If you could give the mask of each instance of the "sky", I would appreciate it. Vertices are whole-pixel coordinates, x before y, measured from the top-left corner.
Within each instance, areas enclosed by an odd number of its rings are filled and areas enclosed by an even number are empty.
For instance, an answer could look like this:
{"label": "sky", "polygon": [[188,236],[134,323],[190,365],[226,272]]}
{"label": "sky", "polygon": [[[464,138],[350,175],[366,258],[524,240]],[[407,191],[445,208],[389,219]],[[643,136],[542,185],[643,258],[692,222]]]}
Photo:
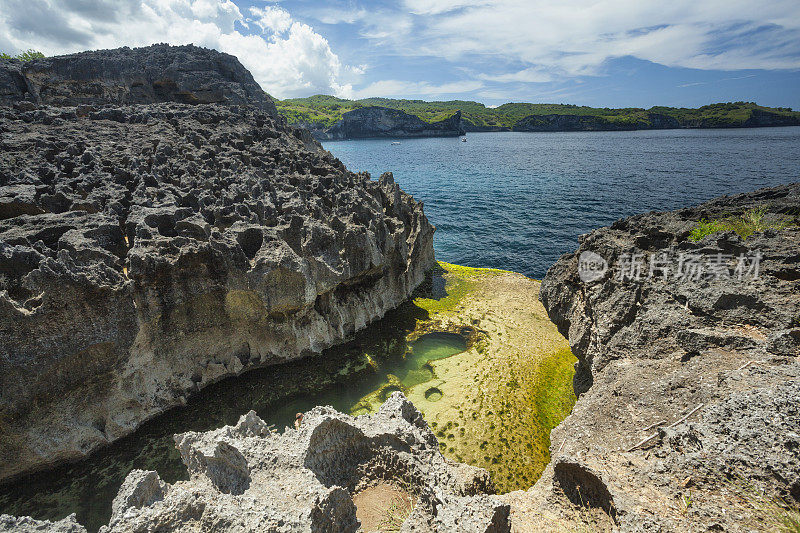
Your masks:
{"label": "sky", "polygon": [[602,107],[649,107],[656,105],[695,107],[714,102],[755,101],[763,105],[800,109],[800,0],[403,0],[394,2],[343,0],[0,0],[0,50],[11,54],[32,48],[51,56],[90,49],[143,46],[159,42],[200,45],[236,55],[268,93],[281,99],[327,93],[349,99],[376,96],[430,100],[476,100],[492,107],[507,102],[564,103]]}

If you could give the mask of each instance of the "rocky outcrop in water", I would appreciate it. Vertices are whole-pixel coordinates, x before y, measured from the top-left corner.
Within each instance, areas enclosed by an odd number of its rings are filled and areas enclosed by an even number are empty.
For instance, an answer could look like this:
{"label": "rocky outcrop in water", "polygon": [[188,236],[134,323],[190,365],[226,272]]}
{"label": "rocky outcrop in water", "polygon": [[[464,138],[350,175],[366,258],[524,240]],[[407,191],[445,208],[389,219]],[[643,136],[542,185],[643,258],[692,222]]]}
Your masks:
{"label": "rocky outcrop in water", "polygon": [[341,120],[326,130],[315,132],[317,138],[334,140],[385,137],[397,138],[406,137],[448,137],[464,135],[464,130],[461,125],[461,114],[459,110],[450,117],[438,122],[428,123],[415,116],[396,109],[374,106],[370,106],[357,109],[343,114]]}
{"label": "rocky outcrop in water", "polygon": [[[439,451],[438,442],[419,411],[398,392],[392,394],[376,414],[353,418],[326,407],[317,407],[306,414],[299,428],[277,433],[251,411],[236,424],[205,433],[184,433],[174,438],[192,479],[170,485],[160,480],[158,473],[135,470],[128,475],[113,503],[111,522],[100,532],[158,531],[311,531],[354,532],[361,526],[354,501],[377,485],[393,487],[409,496],[413,504],[407,516],[396,517],[395,521],[402,531],[452,531],[497,533],[509,531],[509,506],[491,495],[493,490],[487,471],[446,460]],[[38,522],[43,531],[76,531],[73,516],[57,524]],[[0,516],[0,531],[23,522],[35,523],[30,519]],[[371,501],[374,505],[391,514],[391,501]]]}
{"label": "rocky outcrop in water", "polygon": [[[797,429],[800,425],[800,233],[800,183],[718,199],[694,208],[634,216],[581,237],[578,251],[563,256],[548,272],[541,286],[541,300],[578,358],[574,389],[581,395],[571,415],[551,433],[553,462],[531,493],[552,510],[554,501],[596,510],[607,520],[602,524],[632,531],[724,530],[728,531],[767,530],[777,527],[781,506],[800,503],[800,450]],[[757,232],[745,241],[732,232],[714,233],[695,243],[687,238],[699,220],[737,215],[766,205],[766,220],[791,222],[787,227]]]}
{"label": "rocky outcrop in water", "polygon": [[[432,231],[420,204],[400,190],[389,173],[376,182],[367,175],[350,173],[303,130],[294,129],[260,105],[183,104],[40,106],[26,101],[0,111],[0,479],[82,456],[130,432],[151,417],[185,401],[186,397],[213,381],[251,369],[314,354],[343,340],[407,298],[433,264]],[[109,51],[109,64],[128,51]]]}
{"label": "rocky outcrop in water", "polygon": [[245,104],[260,108],[274,117],[278,114],[272,100],[234,56],[191,45],[177,47],[160,44],[144,48],[92,51],[28,61],[0,60],[0,105],[22,102],[31,102],[41,105],[68,106],[110,104],[140,104],[170,102],[190,104],[210,103]]}

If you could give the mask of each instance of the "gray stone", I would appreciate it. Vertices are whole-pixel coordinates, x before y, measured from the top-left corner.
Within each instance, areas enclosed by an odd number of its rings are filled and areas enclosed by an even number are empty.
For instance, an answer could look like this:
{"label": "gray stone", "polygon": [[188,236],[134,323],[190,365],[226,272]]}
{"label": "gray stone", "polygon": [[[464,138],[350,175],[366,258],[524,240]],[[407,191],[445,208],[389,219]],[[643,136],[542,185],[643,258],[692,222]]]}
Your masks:
{"label": "gray stone", "polygon": [[[580,395],[571,415],[551,432],[553,462],[530,492],[532,507],[548,511],[582,506],[596,528],[629,531],[769,530],[778,527],[779,502],[796,505],[800,498],[800,450],[797,429],[800,425],[800,290],[800,226],[756,233],[744,241],[731,232],[712,234],[695,243],[687,238],[697,221],[740,214],[755,207],[768,206],[768,217],[796,217],[800,210],[800,183],[717,199],[696,207],[671,212],[637,215],[581,237],[577,252],[565,255],[551,267],[541,285],[540,299],[578,358],[574,389]],[[622,256],[665,254],[676,260],[681,253],[732,258],[727,270],[710,276],[649,275],[648,260],[639,279],[619,279]],[[578,257],[590,253],[603,257],[610,267],[601,279],[585,283],[578,274]],[[735,274],[736,258],[761,253],[758,276]]]}
{"label": "gray stone", "polygon": [[[272,116],[277,116],[276,108],[271,98],[260,88],[251,75],[234,56],[191,45],[179,46],[157,44],[147,47],[92,51],[25,61],[0,61],[0,105],[24,102],[60,106],[78,106],[78,115],[86,114],[92,106],[108,104],[140,104],[164,102],[191,104],[209,103],[242,104],[256,106]],[[31,110],[30,103],[25,103],[19,110]],[[108,111],[100,111],[101,116],[111,117]]]}
{"label": "gray stone", "polygon": [[[273,434],[253,411],[242,417],[236,426],[227,426],[210,432],[178,434],[175,438],[192,479],[165,486],[154,472],[134,471],[128,476],[117,498],[111,523],[100,530],[105,533],[154,530],[181,531],[207,528],[217,531],[317,531],[355,532],[359,527],[352,495],[376,483],[391,483],[401,487],[414,498],[413,511],[403,524],[403,531],[453,531],[497,533],[509,531],[509,506],[488,493],[492,490],[486,471],[448,461],[439,453],[438,442],[418,411],[398,392],[394,392],[375,415],[352,417],[326,407],[317,407],[305,414],[301,428]],[[236,457],[230,463],[236,465],[221,484],[220,469],[208,467],[211,450],[226,450],[223,455]],[[246,486],[239,484],[240,490],[226,490],[239,481],[246,470],[250,479]],[[144,498],[131,495],[137,491],[149,494]]]}
{"label": "gray stone", "polygon": [[36,520],[29,517],[15,517],[7,515],[0,515],[0,532],[5,533],[86,533],[86,529],[76,522],[76,514],[72,514],[61,520],[54,522],[43,520]]}
{"label": "gray stone", "polygon": [[[258,105],[181,104],[173,103],[75,108],[44,106],[28,112],[0,105],[0,388],[0,480],[82,456],[133,431],[143,421],[185,401],[188,396],[212,382],[252,369],[316,354],[341,341],[407,299],[435,263],[432,244],[433,231],[419,203],[399,189],[389,173],[378,180],[351,172],[305,133],[266,112]],[[155,57],[204,57],[211,52],[190,47],[155,47]],[[117,52],[137,58],[136,51]]]}

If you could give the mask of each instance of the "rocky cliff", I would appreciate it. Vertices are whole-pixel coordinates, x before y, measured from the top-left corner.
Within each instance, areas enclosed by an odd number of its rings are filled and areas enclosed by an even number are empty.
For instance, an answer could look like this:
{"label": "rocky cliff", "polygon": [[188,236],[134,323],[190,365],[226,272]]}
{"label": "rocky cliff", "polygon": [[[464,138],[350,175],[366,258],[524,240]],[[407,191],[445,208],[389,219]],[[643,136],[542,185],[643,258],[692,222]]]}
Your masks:
{"label": "rocky cliff", "polygon": [[537,132],[572,131],[618,131],[648,129],[669,129],[682,127],[676,119],[662,114],[654,113],[647,113],[646,117],[636,121],[615,122],[606,117],[589,115],[563,115],[559,114],[539,115],[531,115],[524,118],[515,123],[512,129],[514,131]]}
{"label": "rocky cliff", "polygon": [[[624,116],[616,120],[611,116],[550,114],[544,115],[531,115],[518,120],[512,128],[513,131],[536,132],[577,131],[620,131],[687,128],[724,128],[796,126],[800,125],[800,118],[758,109],[747,110],[747,118],[738,118],[734,121],[729,117],[712,116],[704,118],[685,118],[679,119],[662,113],[648,112],[638,116]],[[500,131],[498,130],[480,130],[484,131]]]}
{"label": "rocky cliff", "polygon": [[28,61],[0,60],[0,105],[24,101],[57,106],[74,106],[84,104],[140,104],[166,102],[175,102],[189,104],[212,103],[245,104],[258,107],[273,116],[278,115],[274,103],[255,81],[251,75],[234,56],[190,45],[178,47],[161,44],[143,48],[93,51]]}
{"label": "rocky cliff", "polygon": [[[634,531],[735,531],[774,530],[781,521],[781,508],[800,503],[800,361],[800,225],[800,183],[718,199],[697,207],[665,213],[649,213],[625,219],[581,237],[577,252],[565,255],[551,267],[542,283],[540,296],[551,318],[567,338],[578,360],[574,389],[581,395],[571,415],[551,433],[552,463],[526,500],[538,502],[539,512],[552,515],[576,505],[585,508],[595,526]],[[760,206],[769,208],[764,221],[789,222],[784,228],[758,231],[746,240],[731,232],[714,233],[695,243],[687,238],[699,220],[738,216]]]}
{"label": "rocky cliff", "polygon": [[[41,106],[27,99],[0,110],[0,479],[82,456],[128,433],[153,416],[185,401],[189,394],[222,377],[316,353],[340,341],[405,300],[433,264],[432,230],[419,203],[399,189],[389,173],[376,182],[365,174],[353,174],[301,130],[286,126],[257,95],[254,105],[186,104],[173,103],[118,105],[119,92],[76,107]],[[216,70],[200,75],[209,53],[198,48],[156,48],[169,56],[187,54],[185,68],[171,67],[200,79],[218,79]],[[229,104],[248,94],[249,77],[220,90]],[[84,94],[82,80],[65,78],[63,72],[57,78],[60,92],[76,86],[76,95]],[[107,53],[107,64],[139,51],[121,50],[86,54],[93,60]],[[19,64],[0,63],[0,72],[18,71]],[[103,87],[117,86],[120,77],[100,80]],[[196,94],[189,80],[178,85]],[[80,98],[61,94],[70,103]]]}
{"label": "rocky cliff", "polygon": [[461,125],[461,114],[459,110],[450,117],[438,122],[428,123],[415,116],[396,109],[374,106],[361,108],[345,113],[341,120],[323,132],[317,132],[317,138],[333,140],[384,137],[447,137],[464,135],[464,130]]}

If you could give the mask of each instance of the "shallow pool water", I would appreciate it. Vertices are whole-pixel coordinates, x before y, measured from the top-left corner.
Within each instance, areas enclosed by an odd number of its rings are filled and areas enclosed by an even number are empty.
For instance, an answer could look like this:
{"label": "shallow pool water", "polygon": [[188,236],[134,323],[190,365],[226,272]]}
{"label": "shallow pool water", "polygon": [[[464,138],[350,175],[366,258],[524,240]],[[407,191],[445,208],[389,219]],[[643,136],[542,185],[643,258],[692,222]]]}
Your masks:
{"label": "shallow pool water", "polygon": [[[422,387],[435,377],[429,362],[463,352],[467,347],[466,338],[450,333],[428,333],[409,343],[405,338],[415,327],[418,319],[426,319],[428,313],[408,302],[372,325],[346,344],[325,351],[321,356],[255,371],[211,385],[190,399],[186,406],[174,409],[144,424],[139,430],[80,462],[23,478],[0,488],[0,513],[31,516],[41,519],[60,519],[75,511],[80,522],[93,532],[109,521],[111,503],[125,477],[133,469],[156,470],[164,480],[171,483],[189,477],[171,438],[173,434],[189,431],[204,431],[236,422],[241,415],[253,408],[264,420],[280,429],[292,424],[297,412],[307,411],[317,405],[330,405],[343,412],[362,414],[375,410],[392,391]],[[432,394],[430,401],[441,399]]]}

